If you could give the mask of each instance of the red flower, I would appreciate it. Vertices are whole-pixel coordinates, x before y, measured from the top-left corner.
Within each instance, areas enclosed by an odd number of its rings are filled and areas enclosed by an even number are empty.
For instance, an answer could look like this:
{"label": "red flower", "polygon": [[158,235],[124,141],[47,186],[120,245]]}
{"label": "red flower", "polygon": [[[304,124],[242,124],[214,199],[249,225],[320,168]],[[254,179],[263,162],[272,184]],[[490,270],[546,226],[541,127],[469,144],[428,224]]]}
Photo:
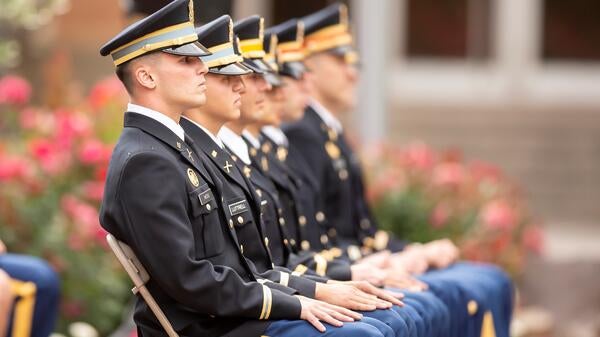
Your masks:
{"label": "red flower", "polygon": [[109,158],[110,154],[110,150],[101,142],[97,140],[93,139],[85,142],[82,146],[79,155],[79,160],[84,164],[88,165],[92,165],[107,162]]}
{"label": "red flower", "polygon": [[33,156],[40,164],[40,165],[45,172],[51,175],[59,174],[67,170],[71,162],[71,154],[67,151],[61,150],[56,143],[47,139],[34,139],[29,145],[30,152]]}
{"label": "red flower", "polygon": [[90,181],[83,184],[83,192],[86,197],[87,198],[94,201],[101,201],[104,193],[104,183],[102,182],[94,181]]}
{"label": "red flower", "polygon": [[524,247],[537,254],[542,254],[544,247],[544,234],[542,228],[536,225],[532,225],[527,227],[524,231],[523,236],[523,243]]}
{"label": "red flower", "polygon": [[416,142],[409,145],[406,149],[403,154],[403,160],[406,166],[414,169],[421,170],[426,170],[430,169],[433,165],[435,160],[435,156],[433,151],[424,143],[420,142]]}
{"label": "red flower", "polygon": [[0,79],[0,104],[8,104],[19,105],[27,103],[29,101],[31,93],[31,86],[26,80],[21,77],[13,75],[9,75]]}
{"label": "red flower", "polygon": [[29,170],[29,166],[25,160],[21,158],[13,157],[2,157],[0,160],[0,181],[7,181],[15,179],[20,179],[28,175]]}
{"label": "red flower", "polygon": [[125,89],[121,83],[116,76],[111,76],[97,83],[91,90],[90,94],[88,98],[90,104],[94,109],[98,109],[104,107],[108,103],[114,100],[126,100],[126,93]]}
{"label": "red flower", "polygon": [[514,209],[506,202],[502,200],[496,200],[491,202],[490,202],[484,206],[480,214],[481,219],[485,227],[494,230],[504,230],[509,231],[513,229],[517,226],[518,217]]}
{"label": "red flower", "polygon": [[443,163],[437,166],[434,170],[432,179],[435,185],[444,186],[458,186],[464,182],[466,176],[464,167],[460,163],[449,162],[447,163]]}
{"label": "red flower", "polygon": [[76,138],[88,136],[91,134],[91,122],[86,118],[66,110],[59,110],[54,113],[55,119],[55,138],[60,147],[66,149],[71,148],[73,142]]}

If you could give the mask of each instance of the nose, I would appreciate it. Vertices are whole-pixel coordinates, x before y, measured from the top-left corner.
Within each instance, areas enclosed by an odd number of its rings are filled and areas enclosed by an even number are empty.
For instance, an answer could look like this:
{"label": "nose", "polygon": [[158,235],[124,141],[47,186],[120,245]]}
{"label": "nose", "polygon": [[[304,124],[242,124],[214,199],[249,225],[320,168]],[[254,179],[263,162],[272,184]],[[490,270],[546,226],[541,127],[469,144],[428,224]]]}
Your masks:
{"label": "nose", "polygon": [[243,78],[242,80],[242,76],[235,76],[233,80],[234,80],[233,91],[241,94],[245,93],[245,88],[246,88]]}
{"label": "nose", "polygon": [[259,87],[262,92],[263,90],[263,92],[272,90],[273,87],[272,86],[261,74],[260,76],[259,83]]}
{"label": "nose", "polygon": [[208,68],[205,62],[203,61],[199,58],[197,58],[199,62],[198,61],[199,65],[198,70],[198,74],[204,75],[208,73]]}
{"label": "nose", "polygon": [[346,67],[346,71],[348,78],[351,82],[356,82],[358,78],[358,70],[356,66],[355,65],[347,64]]}

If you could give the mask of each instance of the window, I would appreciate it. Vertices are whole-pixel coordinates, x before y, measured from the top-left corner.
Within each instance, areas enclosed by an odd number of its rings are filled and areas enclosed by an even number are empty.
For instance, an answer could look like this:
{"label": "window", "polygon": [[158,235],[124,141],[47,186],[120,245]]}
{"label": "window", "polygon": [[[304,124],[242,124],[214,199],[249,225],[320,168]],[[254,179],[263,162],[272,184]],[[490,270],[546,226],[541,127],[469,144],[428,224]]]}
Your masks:
{"label": "window", "polygon": [[481,60],[489,58],[491,53],[492,13],[492,0],[407,0],[408,19],[407,52],[409,58],[452,58]]}
{"label": "window", "polygon": [[[297,1],[277,0],[273,0],[273,5],[272,9],[273,13],[273,21],[275,24],[283,22],[289,19],[301,17],[317,11],[331,4],[340,1],[326,0],[305,0]],[[342,1],[340,2],[348,4],[350,1]]]}
{"label": "window", "polygon": [[600,61],[600,2],[596,0],[545,0],[543,14],[543,43],[542,52],[544,60],[548,61],[563,60],[586,61]]}

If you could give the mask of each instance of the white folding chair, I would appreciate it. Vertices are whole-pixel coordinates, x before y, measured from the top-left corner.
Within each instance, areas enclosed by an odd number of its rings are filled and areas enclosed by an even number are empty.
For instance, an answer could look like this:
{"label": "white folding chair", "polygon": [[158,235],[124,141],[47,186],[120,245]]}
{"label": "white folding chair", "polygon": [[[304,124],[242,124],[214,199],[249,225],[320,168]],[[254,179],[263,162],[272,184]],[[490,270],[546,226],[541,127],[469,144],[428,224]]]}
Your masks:
{"label": "white folding chair", "polygon": [[141,295],[157,318],[169,337],[179,337],[163,312],[158,305],[153,297],[149,292],[145,285],[150,278],[148,273],[130,247],[124,243],[118,240],[110,234],[107,234],[106,238],[109,245],[119,261],[124,268],[134,284],[132,291],[135,294],[141,294]]}

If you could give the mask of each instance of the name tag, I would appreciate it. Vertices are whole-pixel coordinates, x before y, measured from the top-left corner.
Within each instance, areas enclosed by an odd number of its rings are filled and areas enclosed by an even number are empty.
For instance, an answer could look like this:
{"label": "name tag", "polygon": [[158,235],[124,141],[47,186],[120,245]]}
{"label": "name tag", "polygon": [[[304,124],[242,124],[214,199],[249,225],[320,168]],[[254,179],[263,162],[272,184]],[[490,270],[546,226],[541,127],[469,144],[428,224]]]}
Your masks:
{"label": "name tag", "polygon": [[245,211],[249,210],[249,206],[247,200],[244,200],[228,205],[231,216],[234,216],[241,213],[245,212]]}
{"label": "name tag", "polygon": [[213,200],[213,196],[210,189],[207,190],[199,194],[198,197],[200,202],[203,206]]}

